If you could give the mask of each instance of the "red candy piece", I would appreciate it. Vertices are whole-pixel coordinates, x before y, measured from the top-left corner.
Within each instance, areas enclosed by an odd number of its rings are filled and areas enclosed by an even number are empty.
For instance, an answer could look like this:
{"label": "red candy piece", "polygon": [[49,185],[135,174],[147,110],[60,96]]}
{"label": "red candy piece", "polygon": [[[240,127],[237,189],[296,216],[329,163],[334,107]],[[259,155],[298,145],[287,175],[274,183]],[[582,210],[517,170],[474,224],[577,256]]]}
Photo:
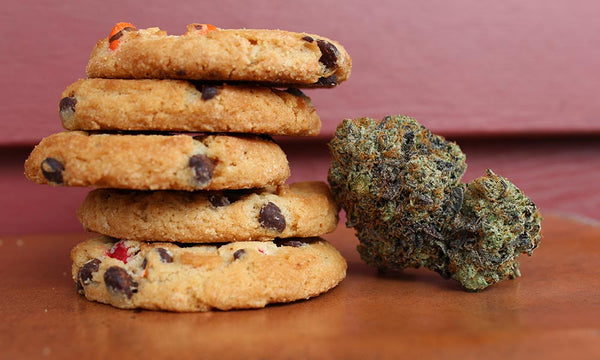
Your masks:
{"label": "red candy piece", "polygon": [[123,241],[119,241],[112,246],[110,250],[106,252],[106,255],[112,258],[114,258],[120,260],[124,263],[126,264],[128,260],[128,248],[125,246]]}

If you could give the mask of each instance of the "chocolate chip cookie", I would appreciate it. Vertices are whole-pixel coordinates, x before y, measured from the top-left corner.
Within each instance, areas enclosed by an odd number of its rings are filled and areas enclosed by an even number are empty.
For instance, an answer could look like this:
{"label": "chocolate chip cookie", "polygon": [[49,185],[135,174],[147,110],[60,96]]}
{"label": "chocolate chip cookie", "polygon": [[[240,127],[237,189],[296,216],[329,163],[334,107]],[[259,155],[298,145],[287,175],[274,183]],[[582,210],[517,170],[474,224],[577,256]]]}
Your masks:
{"label": "chocolate chip cookie", "polygon": [[54,134],[44,139],[36,146],[25,163],[25,174],[30,180],[42,184],[73,186],[85,186],[149,190],[167,189],[174,190],[212,190],[255,188],[283,184],[290,174],[287,159],[280,147],[269,138],[256,136],[203,135],[199,136],[179,135],[147,135],[95,134],[79,131],[73,131]]}
{"label": "chocolate chip cookie", "polygon": [[321,122],[309,98],[298,89],[280,90],[262,87],[235,86],[180,80],[160,80],[82,79],[72,84],[63,92],[59,108],[59,116],[66,130],[122,130],[157,131],[221,132],[300,136],[317,135],[321,127]]}
{"label": "chocolate chip cookie", "polygon": [[278,238],[319,236],[334,231],[338,222],[338,208],[333,199],[328,186],[323,182],[303,182],[275,187],[269,189],[201,192],[161,191],[143,191],[100,189],[90,192],[79,209],[78,216],[84,227],[91,231],[110,236],[129,240],[196,243],[246,241],[254,240],[267,241]]}
{"label": "chocolate chip cookie", "polygon": [[121,241],[106,236],[85,241],[75,246],[71,251],[72,273],[78,292],[90,300],[128,309],[138,308],[184,312],[252,308],[260,308],[271,303],[282,303],[311,298],[331,289],[344,279],[347,265],[340,253],[325,240],[318,238],[289,239],[270,242],[238,242],[226,244],[194,245],[180,245],[172,243],[152,243],[132,241]]}
{"label": "chocolate chip cookie", "polygon": [[278,30],[232,29],[220,29],[207,24],[189,24],[185,35],[170,35],[156,27],[138,30],[131,24],[120,23],[114,28],[109,37],[98,41],[91,54],[87,68],[87,77],[138,79],[146,78],[233,81],[239,81],[314,87],[328,87],[337,85],[349,77],[351,69],[351,59],[346,51],[338,42],[316,35]]}

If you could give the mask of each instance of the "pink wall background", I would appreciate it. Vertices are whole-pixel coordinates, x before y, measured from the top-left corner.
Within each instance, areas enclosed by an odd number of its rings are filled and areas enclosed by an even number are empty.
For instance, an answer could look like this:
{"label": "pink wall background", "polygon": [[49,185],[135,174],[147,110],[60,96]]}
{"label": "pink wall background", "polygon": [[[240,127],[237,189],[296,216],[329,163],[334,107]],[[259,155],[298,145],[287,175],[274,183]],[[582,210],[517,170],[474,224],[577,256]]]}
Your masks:
{"label": "pink wall background", "polygon": [[289,1],[262,0],[254,1],[163,1],[151,0],[123,1],[26,0],[6,2],[0,14],[0,144],[30,144],[51,133],[61,130],[57,115],[57,105],[62,91],[68,84],[84,76],[89,53],[97,39],[105,37],[117,21],[131,21],[139,28],[158,26],[174,34],[183,32],[187,23],[208,22],[224,28],[277,28],[315,33],[338,40],[347,48],[354,61],[353,73],[349,81],[334,90],[309,91],[324,122],[323,135],[328,137],[342,118],[361,116],[380,117],[387,114],[410,114],[436,131],[453,135],[475,135],[485,133],[599,133],[600,53],[600,3],[592,0],[584,1],[509,0],[501,1],[464,0],[460,1],[349,0]]}

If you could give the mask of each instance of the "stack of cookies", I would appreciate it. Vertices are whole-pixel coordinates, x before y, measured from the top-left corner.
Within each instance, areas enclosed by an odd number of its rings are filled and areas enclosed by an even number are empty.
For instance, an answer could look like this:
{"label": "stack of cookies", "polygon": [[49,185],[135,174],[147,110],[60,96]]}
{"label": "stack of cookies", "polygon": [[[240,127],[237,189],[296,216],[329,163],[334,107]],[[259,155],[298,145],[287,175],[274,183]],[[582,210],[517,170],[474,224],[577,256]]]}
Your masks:
{"label": "stack of cookies", "polygon": [[286,302],[313,297],[336,286],[345,276],[346,262],[336,249],[319,236],[336,229],[338,210],[327,185],[322,182],[285,183],[290,174],[286,156],[270,135],[300,136],[315,135],[320,131],[320,120],[310,100],[298,87],[333,87],[350,76],[351,59],[338,43],[320,36],[274,30],[223,30],[207,24],[190,24],[185,35],[169,36],[158,28],[139,29],[128,23],[118,23],[108,38],[98,41],[90,57],[86,78],[67,87],[60,102],[60,118],[66,130],[41,140],[25,163],[26,176],[34,182],[53,185],[94,187],[78,210],[78,218],[86,229],[102,235],[78,244],[72,251],[73,275],[78,291],[88,299],[123,308],[140,308],[179,311],[206,311],[212,309],[257,308],[273,302]]}

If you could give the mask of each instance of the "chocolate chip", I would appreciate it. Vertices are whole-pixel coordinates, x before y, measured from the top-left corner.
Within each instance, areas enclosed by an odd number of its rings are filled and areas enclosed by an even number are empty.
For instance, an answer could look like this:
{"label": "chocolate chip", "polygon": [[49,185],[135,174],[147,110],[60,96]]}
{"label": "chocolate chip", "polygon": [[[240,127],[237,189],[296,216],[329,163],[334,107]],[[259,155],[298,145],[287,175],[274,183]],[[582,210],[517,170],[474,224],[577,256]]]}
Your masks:
{"label": "chocolate chip", "polygon": [[177,70],[176,73],[177,76],[184,76],[188,73],[184,70]]}
{"label": "chocolate chip", "polygon": [[84,286],[89,284],[92,281],[93,273],[97,272],[101,263],[100,259],[93,259],[85,263],[81,268],[78,273],[76,285],[79,293],[83,294]]}
{"label": "chocolate chip", "polygon": [[64,165],[58,160],[54,158],[49,157],[42,161],[41,166],[41,170],[44,177],[50,182],[58,184],[63,184],[63,175],[62,173],[65,169]]}
{"label": "chocolate chip", "polygon": [[145,257],[141,265],[142,269],[146,269],[147,265],[147,258]]}
{"label": "chocolate chip", "polygon": [[206,85],[202,87],[202,92],[201,99],[205,101],[209,100],[213,98],[217,95],[219,91],[216,87],[208,86],[207,87]]}
{"label": "chocolate chip", "polygon": [[230,202],[228,198],[223,194],[219,192],[215,192],[217,193],[212,193],[208,195],[208,199],[211,204],[215,207],[220,207],[230,205]]}
{"label": "chocolate chip", "polygon": [[109,38],[109,42],[111,42],[117,40],[123,36],[124,32],[129,31],[135,31],[136,29],[132,27],[126,27],[124,28]]}
{"label": "chocolate chip", "polygon": [[329,42],[324,40],[317,40],[317,44],[322,54],[318,61],[324,64],[326,68],[331,69],[335,68],[339,52],[335,46]]}
{"label": "chocolate chip", "polygon": [[98,259],[92,259],[83,265],[78,274],[78,279],[83,283],[81,284],[87,285],[92,278],[94,272],[97,272],[101,263],[102,262]]}
{"label": "chocolate chip", "polygon": [[337,76],[334,74],[330,75],[332,76],[326,77],[321,77],[315,84],[315,85],[326,86],[336,86],[338,83]]}
{"label": "chocolate chip", "polygon": [[109,292],[126,295],[130,299],[134,293],[137,293],[137,289],[138,283],[134,281],[132,277],[127,272],[125,269],[116,266],[112,266],[105,271],[104,277],[104,281],[106,285]]}
{"label": "chocolate chip", "polygon": [[189,165],[194,171],[194,176],[193,180],[199,185],[204,186],[208,184],[211,180],[213,175],[215,164],[211,159],[204,155],[199,154],[194,156],[190,157],[189,161]]}
{"label": "chocolate chip", "polygon": [[219,88],[215,86],[209,85],[203,82],[195,81],[190,81],[191,84],[195,87],[197,91],[201,92],[201,99],[205,101],[209,100],[215,97],[219,92]]}
{"label": "chocolate chip", "polygon": [[301,39],[306,41],[310,43],[311,43],[315,40],[311,37],[309,36],[305,36]]}
{"label": "chocolate chip", "polygon": [[238,260],[242,258],[245,254],[246,253],[245,249],[239,249],[233,253],[233,258],[234,260]]}
{"label": "chocolate chip", "polygon": [[281,232],[286,228],[286,223],[285,218],[281,212],[280,208],[276,204],[269,202],[261,208],[259,215],[259,222],[263,227]]}
{"label": "chocolate chip", "polygon": [[160,261],[163,263],[171,263],[173,262],[173,258],[172,256],[166,249],[162,248],[157,248],[157,252],[158,252],[160,257]]}
{"label": "chocolate chip", "polygon": [[75,112],[75,107],[77,103],[77,101],[75,97],[65,97],[60,100],[59,105],[59,109],[60,113],[71,112]]}
{"label": "chocolate chip", "polygon": [[274,241],[277,246],[279,247],[283,246],[296,247],[300,247],[304,244],[302,241],[290,239],[278,239]]}

